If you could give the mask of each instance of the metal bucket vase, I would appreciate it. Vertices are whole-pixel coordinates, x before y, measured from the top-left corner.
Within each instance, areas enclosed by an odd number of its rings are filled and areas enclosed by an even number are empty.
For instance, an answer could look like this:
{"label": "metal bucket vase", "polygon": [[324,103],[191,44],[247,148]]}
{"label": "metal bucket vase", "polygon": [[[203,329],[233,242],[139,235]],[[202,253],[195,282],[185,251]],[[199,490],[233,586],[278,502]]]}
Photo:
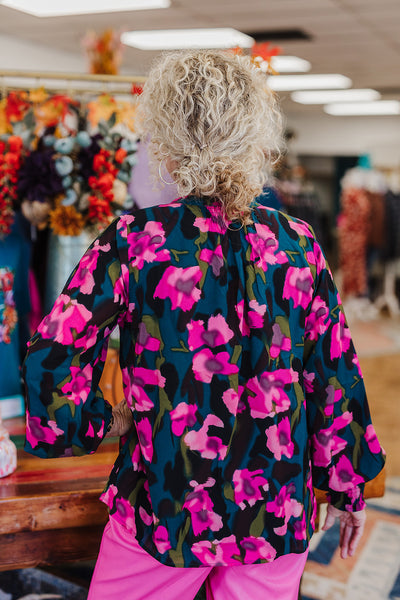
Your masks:
{"label": "metal bucket vase", "polygon": [[51,235],[49,239],[47,268],[46,279],[45,312],[48,313],[51,309],[56,299],[61,292],[69,276],[93,240],[94,238],[93,234],[84,230],[80,235],[74,236],[67,236]]}

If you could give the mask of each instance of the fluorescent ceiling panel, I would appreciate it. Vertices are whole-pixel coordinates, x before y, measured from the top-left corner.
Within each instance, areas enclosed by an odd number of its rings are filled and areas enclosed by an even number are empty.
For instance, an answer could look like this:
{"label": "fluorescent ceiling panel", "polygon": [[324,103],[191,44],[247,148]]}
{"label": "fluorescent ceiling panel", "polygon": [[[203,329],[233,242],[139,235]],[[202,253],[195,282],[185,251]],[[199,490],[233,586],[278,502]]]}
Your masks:
{"label": "fluorescent ceiling panel", "polygon": [[296,102],[303,104],[325,104],[335,102],[374,101],[379,100],[381,96],[378,91],[371,89],[346,89],[342,90],[328,90],[296,91],[291,94],[291,99]]}
{"label": "fluorescent ceiling panel", "polygon": [[325,112],[331,115],[338,116],[365,116],[398,115],[400,114],[400,101],[389,101],[385,101],[352,103],[337,103],[329,104],[324,107]]}
{"label": "fluorescent ceiling panel", "polygon": [[351,79],[340,74],[308,74],[306,75],[273,75],[268,78],[268,83],[271,89],[278,91],[304,90],[311,89],[317,90],[324,89],[343,89],[351,87],[352,83]]}
{"label": "fluorescent ceiling panel", "polygon": [[232,48],[238,46],[247,48],[252,46],[254,42],[253,38],[234,29],[230,28],[224,28],[200,29],[193,29],[160,30],[150,31],[136,31],[124,32],[121,36],[121,40],[124,44],[144,50],[167,50],[191,48]]}
{"label": "fluorescent ceiling panel", "polygon": [[138,10],[143,10],[161,8],[166,8],[170,6],[170,0],[3,0],[0,4],[32,15],[38,17],[51,17],[81,14],[112,12]]}
{"label": "fluorescent ceiling panel", "polygon": [[[310,62],[295,56],[280,55],[271,58],[271,66],[279,73],[287,73],[306,72],[311,69],[311,64]],[[261,65],[262,70],[267,70],[268,66],[268,63],[264,61]]]}

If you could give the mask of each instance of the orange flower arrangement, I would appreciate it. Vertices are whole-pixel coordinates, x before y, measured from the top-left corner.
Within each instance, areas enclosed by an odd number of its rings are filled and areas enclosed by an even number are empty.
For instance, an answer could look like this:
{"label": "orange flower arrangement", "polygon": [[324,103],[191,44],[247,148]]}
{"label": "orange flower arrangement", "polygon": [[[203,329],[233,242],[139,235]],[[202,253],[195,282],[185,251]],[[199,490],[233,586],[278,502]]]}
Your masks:
{"label": "orange flower arrangement", "polygon": [[9,234],[14,220],[14,212],[13,208],[17,198],[17,187],[18,173],[21,166],[21,162],[23,150],[23,143],[21,138],[17,136],[9,136],[7,141],[0,141],[0,238]]}
{"label": "orange flower arrangement", "polygon": [[93,31],[89,31],[84,38],[82,43],[87,53],[89,60],[89,71],[93,74],[105,74],[114,75],[118,74],[120,65],[122,60],[122,45],[120,41],[120,35],[111,29],[108,29],[98,35]]}
{"label": "orange flower arrangement", "polygon": [[49,224],[54,233],[58,235],[62,235],[75,236],[81,233],[85,225],[85,221],[81,213],[77,211],[74,206],[65,206],[61,204],[49,213]]}
{"label": "orange flower arrangement", "polygon": [[[281,48],[278,46],[271,46],[269,42],[264,42],[260,43],[254,43],[251,49],[251,60],[256,66],[261,67],[262,62],[266,62],[268,66],[266,72],[269,74],[277,74],[273,67],[271,63],[273,58],[281,53]],[[230,50],[230,51],[237,55],[244,55],[245,53],[242,47],[236,47]]]}

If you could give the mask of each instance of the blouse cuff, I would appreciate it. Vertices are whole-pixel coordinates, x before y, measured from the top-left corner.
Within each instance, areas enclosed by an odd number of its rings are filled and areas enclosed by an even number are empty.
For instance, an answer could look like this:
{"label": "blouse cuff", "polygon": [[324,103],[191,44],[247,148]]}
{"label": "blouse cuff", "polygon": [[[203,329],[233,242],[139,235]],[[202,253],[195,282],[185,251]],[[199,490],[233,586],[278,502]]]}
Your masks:
{"label": "blouse cuff", "polygon": [[364,493],[364,488],[365,484],[361,484],[344,492],[340,492],[332,491],[329,493],[327,498],[329,503],[337,509],[350,512],[354,512],[362,510],[365,508]]}

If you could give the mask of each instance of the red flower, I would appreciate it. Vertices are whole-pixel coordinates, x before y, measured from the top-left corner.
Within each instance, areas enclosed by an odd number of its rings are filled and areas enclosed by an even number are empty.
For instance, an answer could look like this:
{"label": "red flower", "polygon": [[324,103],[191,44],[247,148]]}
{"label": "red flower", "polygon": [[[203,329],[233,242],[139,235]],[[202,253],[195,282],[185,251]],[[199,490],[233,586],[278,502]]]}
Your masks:
{"label": "red flower", "polygon": [[9,234],[14,218],[13,202],[16,200],[17,195],[16,190],[16,186],[18,179],[18,174],[21,164],[21,155],[23,147],[22,139],[17,136],[10,136],[7,140],[1,142],[0,167],[0,237]]}
{"label": "red flower", "polygon": [[138,95],[142,94],[143,90],[143,87],[139,85],[135,84],[133,84],[131,90],[132,95]]}
{"label": "red flower", "polygon": [[269,42],[264,42],[259,44],[255,43],[252,47],[252,57],[259,57],[265,61],[270,63],[271,58],[281,53],[281,48],[278,46],[272,47]]}
{"label": "red flower", "polygon": [[127,151],[123,148],[120,148],[116,151],[115,156],[115,161],[119,164],[121,164],[127,155]]}
{"label": "red flower", "polygon": [[99,153],[94,156],[93,161],[93,169],[97,172],[101,171],[104,167],[106,163],[106,158],[102,152],[101,150]]}
{"label": "red flower", "polygon": [[26,99],[26,92],[18,91],[11,91],[8,95],[5,109],[5,113],[7,118],[9,122],[14,121],[18,121],[22,120],[25,114],[30,107],[30,103]]}
{"label": "red flower", "polygon": [[89,196],[89,212],[88,216],[90,221],[107,222],[109,217],[113,216],[112,215],[110,207],[109,202],[95,196]]}
{"label": "red flower", "polygon": [[[21,137],[14,135],[12,135],[7,139],[10,151],[14,153],[20,153],[21,150],[23,145],[23,142]],[[4,144],[4,148],[5,150],[5,145],[2,141],[3,146]]]}

